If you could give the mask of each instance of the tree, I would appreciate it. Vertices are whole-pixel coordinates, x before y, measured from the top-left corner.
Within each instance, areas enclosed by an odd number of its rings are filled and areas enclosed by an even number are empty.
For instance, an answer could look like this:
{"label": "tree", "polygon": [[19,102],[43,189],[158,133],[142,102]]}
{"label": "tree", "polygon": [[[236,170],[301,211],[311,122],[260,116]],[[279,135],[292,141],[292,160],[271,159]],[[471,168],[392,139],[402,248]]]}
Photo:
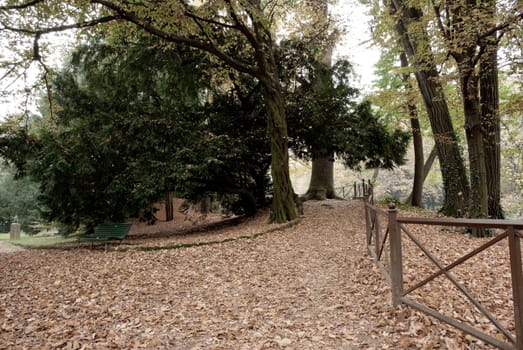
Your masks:
{"label": "tree", "polygon": [[[250,85],[244,82],[236,86],[232,75],[226,80],[233,83],[233,88],[226,88],[223,81],[216,81],[216,66],[196,51],[177,46],[152,48],[140,44],[112,45],[94,43],[77,48],[68,66],[55,77],[53,90],[57,112],[50,118],[33,123],[30,133],[9,132],[11,143],[17,145],[29,138],[35,145],[23,155],[23,169],[39,181],[42,192],[41,198],[50,210],[46,218],[59,221],[75,228],[84,223],[89,227],[104,221],[119,221],[142,210],[151,210],[150,205],[172,191],[189,199],[199,198],[210,192],[222,194],[234,193],[240,196],[244,214],[253,214],[259,206],[264,205],[268,183],[267,172],[270,162],[270,154],[265,129],[266,116],[262,104],[257,103],[260,87],[249,79]],[[207,92],[209,102],[204,104],[202,92]],[[240,105],[238,96],[243,96]]]}
{"label": "tree", "polygon": [[[415,102],[414,103],[411,97],[407,102],[407,109],[410,120],[411,129],[412,133],[415,159],[414,164],[414,175],[412,193],[410,197],[410,205],[418,207],[422,207],[423,183],[426,175],[424,168],[423,140],[421,131],[421,127]],[[410,82],[410,74],[402,74],[402,80],[407,96],[412,96],[412,92],[413,88]],[[401,68],[408,68],[408,60],[404,52],[400,52],[400,56]]]}
{"label": "tree", "polygon": [[[512,30],[522,18],[523,14],[517,5],[507,4],[500,6],[494,1],[431,1],[429,4],[391,0],[392,14],[405,51],[416,73],[420,70],[435,73],[430,77],[434,81],[441,77],[435,69],[438,55],[444,72],[457,72],[457,78],[448,73],[446,79],[456,79],[460,92],[462,103],[462,112],[465,118],[465,130],[469,158],[471,190],[465,213],[471,217],[501,217],[502,213],[499,201],[500,196],[499,153],[499,104],[498,89],[497,48],[501,38],[507,30]],[[419,83],[422,77],[417,76],[420,89],[425,96],[429,91]],[[429,45],[429,31],[433,43]],[[456,63],[449,70],[444,67]],[[450,56],[454,62],[446,61]],[[442,94],[437,100],[444,100]]]}
{"label": "tree", "polygon": [[[36,230],[33,225],[40,222],[40,208],[37,204],[38,190],[38,184],[27,178],[15,179],[15,170],[7,166],[3,166],[0,171],[0,224],[8,224],[14,222],[15,216],[21,225],[22,230],[30,234]],[[10,229],[8,227],[6,232]]]}
{"label": "tree", "polygon": [[[406,55],[400,50],[399,54],[392,50],[384,50],[376,66],[376,73],[378,77],[374,84],[376,91],[371,97],[373,103],[377,105],[384,113],[392,114],[399,120],[405,119],[406,116],[409,120],[413,143],[414,159],[414,174],[411,194],[405,203],[415,206],[422,206],[423,185],[426,174],[425,170],[424,161],[423,132],[418,111],[418,106],[420,98],[419,91],[412,86],[412,78],[409,72],[408,61]],[[398,55],[400,59],[401,67],[397,67]]]}
{"label": "tree", "polygon": [[202,63],[202,57],[189,50],[151,49],[138,44],[112,46],[101,44],[92,44],[79,47],[73,55],[71,63],[54,78],[54,105],[58,107],[56,112],[35,125],[30,135],[40,146],[29,157],[28,170],[41,184],[42,200],[50,208],[47,219],[59,221],[75,228],[83,222],[90,227],[104,221],[120,221],[143,210],[149,210],[152,203],[158,200],[174,187],[175,152],[193,141],[194,137],[186,130],[196,130],[198,124],[197,111],[199,82],[204,81],[203,73],[195,68]]}
{"label": "tree", "polygon": [[[77,28],[88,28],[106,23],[115,26],[120,26],[132,37],[137,32],[146,32],[166,42],[177,43],[193,47],[207,52],[236,70],[250,75],[260,81],[267,111],[267,127],[272,155],[271,170],[273,182],[273,201],[271,215],[271,222],[282,222],[296,218],[292,187],[289,176],[288,163],[287,128],[283,95],[279,84],[278,67],[274,58],[274,43],[270,27],[278,6],[267,6],[263,1],[210,1],[194,4],[190,1],[160,2],[152,0],[136,3],[101,0],[93,0],[85,2],[63,1],[42,2],[38,1],[8,3],[0,7],[0,21],[4,31],[18,34],[26,38],[33,38],[32,42],[31,59],[42,61],[40,48],[42,36],[49,33]],[[221,40],[225,32],[229,38],[235,38],[246,45],[246,56],[238,57],[226,52],[230,41]]]}
{"label": "tree", "polygon": [[499,39],[496,21],[496,2],[488,0],[476,3],[464,2],[458,5],[445,2],[434,8],[440,31],[445,41],[446,48],[457,64],[462,97],[469,156],[471,185],[470,212],[470,217],[503,217],[500,201],[500,132],[497,55],[497,48]]}
{"label": "tree", "polygon": [[443,92],[443,88],[433,55],[432,50],[428,45],[430,41],[426,29],[419,26],[422,21],[422,12],[418,9],[401,0],[391,0],[390,5],[392,13],[395,18],[395,29],[399,36],[403,49],[409,60],[409,65],[412,67],[427,110],[433,133],[441,169],[445,193],[442,211],[446,215],[459,216],[464,215],[469,195],[469,186],[464,163],[462,158],[446,100]]}
{"label": "tree", "polygon": [[[305,195],[306,198],[317,199],[332,198],[336,197],[334,186],[334,154],[330,146],[318,147],[319,143],[315,147],[311,149],[311,177],[309,187]],[[317,38],[321,38],[321,40],[317,40],[318,45],[315,58],[318,62],[327,67],[332,66],[332,56],[335,44],[335,40],[336,32],[329,33],[329,21],[328,0],[308,0],[305,4],[308,16],[313,13],[313,22],[311,26],[313,28],[319,29],[320,34],[315,34]],[[318,75],[314,85],[314,90],[319,93],[332,87],[332,77],[328,76],[330,70],[318,70]],[[321,118],[322,112],[319,108],[317,118]],[[328,122],[328,115],[325,121]]]}
{"label": "tree", "polygon": [[[306,48],[303,42],[282,42],[282,76],[287,98],[287,111],[292,139],[292,149],[299,158],[310,159],[320,152],[334,156],[335,154],[342,159],[347,167],[357,169],[363,166],[369,168],[390,168],[402,164],[409,138],[407,133],[396,129],[390,130],[379,115],[373,111],[369,101],[355,102],[358,91],[350,86],[349,82],[352,75],[352,68],[348,61],[340,60],[331,67],[317,61],[317,56]],[[333,177],[327,165],[320,184],[327,183]],[[318,89],[317,79],[324,79],[329,76],[329,83],[322,84],[322,88]],[[325,189],[314,190],[325,198],[328,194]],[[325,161],[333,162],[332,158]]]}

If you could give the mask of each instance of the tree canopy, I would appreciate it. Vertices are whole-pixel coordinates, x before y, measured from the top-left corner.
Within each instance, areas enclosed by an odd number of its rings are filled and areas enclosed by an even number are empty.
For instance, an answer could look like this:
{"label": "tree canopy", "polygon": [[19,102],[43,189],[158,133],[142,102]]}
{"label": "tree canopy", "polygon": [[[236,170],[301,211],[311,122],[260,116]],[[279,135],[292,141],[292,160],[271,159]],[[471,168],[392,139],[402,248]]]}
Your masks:
{"label": "tree canopy", "polygon": [[[49,209],[47,219],[54,220],[76,227],[82,223],[92,225],[104,221],[119,221],[142,210],[147,210],[167,192],[173,191],[186,198],[195,198],[209,192],[240,195],[245,212],[252,214],[258,205],[264,204],[268,184],[267,173],[270,162],[270,155],[265,129],[265,114],[262,106],[249,97],[243,97],[245,86],[211,85],[209,78],[212,67],[204,54],[179,46],[173,48],[143,46],[139,44],[115,46],[92,44],[78,47],[66,68],[57,75],[53,82],[55,113],[33,123],[28,134],[18,127],[14,133],[9,131],[3,153],[17,160],[21,170],[33,176],[41,185],[41,199]],[[9,153],[10,146],[23,142],[29,139],[31,146],[18,159]],[[247,87],[259,90],[259,86]]]}
{"label": "tree canopy", "polygon": [[[281,46],[282,85],[285,87],[287,112],[289,123],[289,132],[292,138],[291,147],[297,156],[304,159],[311,159],[315,153],[336,154],[350,169],[373,168],[383,168],[390,169],[403,163],[409,139],[408,133],[387,125],[386,120],[373,109],[370,101],[358,101],[359,91],[352,86],[353,68],[347,60],[338,60],[333,66],[327,65],[318,60],[315,50],[304,46],[303,42],[284,42]],[[318,83],[323,79],[327,79],[327,83]]]}
{"label": "tree canopy", "polygon": [[[296,215],[288,168],[287,137],[287,129],[283,99],[278,77],[278,69],[274,56],[274,46],[275,42],[271,28],[285,3],[267,3],[263,1],[204,1],[196,3],[191,1],[159,2],[154,0],[137,3],[100,0],[93,0],[88,2],[65,1],[15,1],[3,2],[0,6],[0,21],[3,31],[11,38],[18,40],[23,48],[4,59],[10,72],[19,73],[19,69],[28,61],[34,60],[44,63],[46,43],[42,39],[46,34],[74,29],[90,29],[122,34],[130,42],[146,33],[168,43],[180,44],[205,51],[235,70],[249,74],[260,82],[267,112],[267,130],[270,141],[271,157],[271,174],[273,182],[273,201],[271,213],[271,221],[282,222],[294,219]],[[231,43],[242,46],[242,50],[230,52]]]}

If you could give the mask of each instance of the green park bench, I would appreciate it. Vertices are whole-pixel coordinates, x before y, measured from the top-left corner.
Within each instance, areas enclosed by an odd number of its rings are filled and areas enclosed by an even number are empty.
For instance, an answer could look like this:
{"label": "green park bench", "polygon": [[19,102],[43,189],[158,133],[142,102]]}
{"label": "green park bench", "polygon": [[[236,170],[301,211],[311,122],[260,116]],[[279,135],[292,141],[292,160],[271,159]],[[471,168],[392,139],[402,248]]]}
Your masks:
{"label": "green park bench", "polygon": [[77,242],[91,242],[91,250],[94,243],[105,243],[105,250],[107,250],[107,245],[109,241],[114,240],[119,240],[121,245],[122,240],[126,238],[129,232],[132,223],[104,223],[95,227],[93,234],[88,234],[82,235],[77,237]]}

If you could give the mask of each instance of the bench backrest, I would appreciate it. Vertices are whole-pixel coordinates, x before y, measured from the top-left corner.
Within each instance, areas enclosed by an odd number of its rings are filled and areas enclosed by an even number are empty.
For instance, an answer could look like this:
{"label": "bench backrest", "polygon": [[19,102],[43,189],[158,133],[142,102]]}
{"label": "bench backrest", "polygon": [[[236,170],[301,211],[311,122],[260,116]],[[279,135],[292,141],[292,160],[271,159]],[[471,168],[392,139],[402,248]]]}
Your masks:
{"label": "bench backrest", "polygon": [[131,227],[131,223],[104,223],[95,227],[94,235],[100,237],[108,237],[122,239],[126,237]]}

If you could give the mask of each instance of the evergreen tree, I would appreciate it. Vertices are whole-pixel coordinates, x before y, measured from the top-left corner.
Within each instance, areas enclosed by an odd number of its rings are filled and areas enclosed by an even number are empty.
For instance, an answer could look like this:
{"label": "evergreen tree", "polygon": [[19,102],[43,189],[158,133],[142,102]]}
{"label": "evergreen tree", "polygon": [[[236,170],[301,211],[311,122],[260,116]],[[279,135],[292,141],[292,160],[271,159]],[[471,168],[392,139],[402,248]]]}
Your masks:
{"label": "evergreen tree", "polygon": [[[282,45],[283,86],[285,87],[290,129],[292,140],[291,147],[297,156],[306,159],[311,159],[320,154],[340,157],[348,168],[358,169],[362,167],[371,168],[385,168],[389,169],[402,164],[409,139],[408,133],[387,126],[384,119],[374,112],[369,101],[357,102],[359,91],[349,85],[352,74],[352,67],[348,61],[340,60],[332,66],[323,64],[300,42],[289,42]],[[313,189],[314,194],[322,193],[321,197],[332,197],[326,189]],[[329,81],[318,88],[317,80],[329,77]],[[332,180],[332,174],[324,173],[317,176]],[[318,183],[327,183],[322,178]],[[334,158],[326,161],[334,162]],[[324,169],[330,169],[327,165]]]}

